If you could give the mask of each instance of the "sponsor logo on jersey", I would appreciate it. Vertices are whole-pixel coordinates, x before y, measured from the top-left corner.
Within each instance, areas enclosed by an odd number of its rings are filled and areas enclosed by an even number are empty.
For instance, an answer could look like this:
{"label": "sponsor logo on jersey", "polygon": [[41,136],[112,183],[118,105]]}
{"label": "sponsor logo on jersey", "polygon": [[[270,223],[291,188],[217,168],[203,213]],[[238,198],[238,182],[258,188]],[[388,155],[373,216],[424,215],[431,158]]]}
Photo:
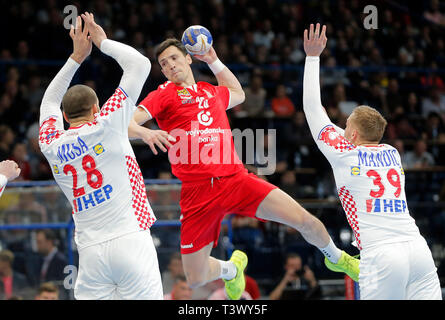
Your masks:
{"label": "sponsor logo on jersey", "polygon": [[94,191],[90,193],[79,197],[73,200],[73,208],[74,208],[73,212],[78,213],[86,210],[96,206],[107,201],[111,198],[111,194],[113,190],[112,186],[108,184],[101,188]]}
{"label": "sponsor logo on jersey", "polygon": [[356,176],[360,175],[360,167],[358,166],[352,166],[351,169],[351,175]]}
{"label": "sponsor logo on jersey", "polygon": [[59,169],[57,165],[53,165],[53,170],[54,174],[59,174],[60,173]]}
{"label": "sponsor logo on jersey", "polygon": [[193,244],[189,244],[183,245],[181,243],[181,248],[184,249],[193,248]]}
{"label": "sponsor logo on jersey", "polygon": [[366,213],[403,213],[407,212],[407,204],[405,200],[399,199],[366,199]]}
{"label": "sponsor logo on jersey", "polygon": [[93,149],[96,155],[99,155],[106,151],[105,150],[102,144],[100,143],[99,143],[94,146],[93,145]]}
{"label": "sponsor logo on jersey", "polygon": [[181,90],[177,90],[177,92],[178,96],[182,99],[191,99],[192,97],[192,96],[188,90],[186,89],[188,88],[184,88]]}

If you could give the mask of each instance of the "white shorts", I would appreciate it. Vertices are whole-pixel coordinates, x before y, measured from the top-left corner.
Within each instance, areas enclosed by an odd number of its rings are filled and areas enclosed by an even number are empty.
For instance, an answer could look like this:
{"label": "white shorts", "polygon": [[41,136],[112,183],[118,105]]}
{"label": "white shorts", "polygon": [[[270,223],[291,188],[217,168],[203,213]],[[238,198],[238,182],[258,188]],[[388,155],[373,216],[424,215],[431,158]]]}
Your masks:
{"label": "white shorts", "polygon": [[156,250],[149,230],[132,233],[95,245],[84,248],[79,251],[79,270],[74,290],[75,298],[79,300],[163,300],[163,291]]}
{"label": "white shorts", "polygon": [[433,258],[430,250],[424,238],[420,236],[417,240],[386,244],[378,247],[362,250],[360,254],[360,272],[359,277],[360,299],[365,300],[442,300],[442,294],[439,280]]}

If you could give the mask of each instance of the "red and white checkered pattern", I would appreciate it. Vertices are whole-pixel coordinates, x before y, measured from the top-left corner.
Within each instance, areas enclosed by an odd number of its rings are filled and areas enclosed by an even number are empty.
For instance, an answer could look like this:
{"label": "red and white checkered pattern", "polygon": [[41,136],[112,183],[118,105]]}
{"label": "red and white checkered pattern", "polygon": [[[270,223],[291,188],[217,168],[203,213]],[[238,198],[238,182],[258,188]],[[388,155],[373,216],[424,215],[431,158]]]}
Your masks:
{"label": "red and white checkered pattern", "polygon": [[360,237],[360,230],[358,225],[357,214],[357,206],[355,201],[349,190],[348,191],[344,185],[338,192],[341,203],[344,210],[346,214],[348,222],[352,229],[355,237],[358,249],[362,250],[361,242]]}
{"label": "red and white checkered pattern", "polygon": [[333,126],[327,126],[320,132],[319,139],[329,146],[330,146],[337,150],[341,152],[348,151],[352,150],[356,148],[353,144],[344,137],[337,132]]}
{"label": "red and white checkered pattern", "polygon": [[106,102],[102,107],[101,109],[100,116],[106,116],[111,113],[121,108],[122,107],[122,103],[127,97],[123,91],[119,88],[117,88],[114,93]]}
{"label": "red and white checkered pattern", "polygon": [[134,213],[136,216],[139,223],[140,228],[144,230],[149,229],[156,220],[153,213],[149,209],[148,204],[148,200],[142,174],[139,167],[138,163],[134,157],[126,156],[126,163],[132,190],[132,206],[134,209]]}
{"label": "red and white checkered pattern", "polygon": [[42,123],[39,130],[39,139],[40,143],[44,144],[44,143],[49,145],[51,142],[63,135],[63,131],[57,129],[55,125],[56,121],[56,118],[52,117]]}

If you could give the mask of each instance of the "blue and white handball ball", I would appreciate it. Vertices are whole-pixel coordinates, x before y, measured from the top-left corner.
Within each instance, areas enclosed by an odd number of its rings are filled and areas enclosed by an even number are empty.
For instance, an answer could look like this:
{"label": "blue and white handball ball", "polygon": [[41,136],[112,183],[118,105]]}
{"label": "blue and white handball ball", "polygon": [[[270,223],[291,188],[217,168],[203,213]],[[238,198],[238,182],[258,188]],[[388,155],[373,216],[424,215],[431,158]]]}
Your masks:
{"label": "blue and white handball ball", "polygon": [[206,53],[210,48],[212,46],[213,40],[212,36],[208,29],[202,26],[198,25],[194,25],[187,28],[184,32],[181,40],[187,51],[192,55],[202,55]]}

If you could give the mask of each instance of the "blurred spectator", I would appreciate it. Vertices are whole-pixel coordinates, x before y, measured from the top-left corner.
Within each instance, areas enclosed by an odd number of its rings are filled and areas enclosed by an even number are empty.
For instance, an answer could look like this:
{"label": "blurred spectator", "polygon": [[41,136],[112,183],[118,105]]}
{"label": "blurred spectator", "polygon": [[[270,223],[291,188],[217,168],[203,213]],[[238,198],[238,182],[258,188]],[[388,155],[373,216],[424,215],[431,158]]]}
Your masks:
{"label": "blurred spectator", "polygon": [[59,300],[59,290],[57,286],[50,282],[46,282],[41,284],[35,297],[35,300]]}
{"label": "blurred spectator", "polygon": [[11,147],[14,141],[15,136],[11,128],[6,125],[0,125],[0,161],[6,160],[9,156],[11,151]]}
{"label": "blurred spectator", "polygon": [[29,284],[27,280],[25,275],[13,270],[14,255],[11,251],[7,250],[2,250],[0,253],[0,299],[3,300],[8,299],[15,295],[21,295],[22,292],[28,288],[29,288]]}
{"label": "blurred spectator", "polygon": [[348,80],[346,72],[344,69],[336,68],[337,66],[336,58],[332,56],[331,56],[327,58],[327,59],[323,69],[322,68],[320,77],[323,84],[323,85],[330,86],[335,85],[340,83],[344,85],[348,85],[350,81]]}
{"label": "blurred spectator", "polygon": [[295,111],[295,107],[293,103],[287,95],[286,92],[286,88],[283,84],[279,84],[276,89],[276,93],[271,102],[271,107],[276,117],[290,117]]}
{"label": "blurred spectator", "polygon": [[393,78],[392,77],[389,81],[386,96],[386,101],[388,106],[388,110],[390,114],[390,115],[394,113],[394,110],[398,107],[403,105],[403,99],[399,91],[399,85],[397,79]]}
{"label": "blurred spectator", "polygon": [[433,112],[431,112],[428,116],[426,126],[427,124],[426,132],[425,130],[426,136],[425,138],[430,140],[434,140],[440,143],[445,143],[445,127],[443,119],[437,113]]}
{"label": "blurred spectator", "polygon": [[430,167],[435,165],[435,161],[432,155],[427,150],[427,143],[421,139],[415,142],[414,150],[407,152],[404,158],[406,169],[414,169]]}
{"label": "blurred spectator", "polygon": [[257,46],[263,46],[267,49],[270,49],[272,41],[275,37],[275,34],[272,29],[272,24],[270,20],[266,19],[261,22],[261,27],[254,32],[253,37],[254,44]]}
{"label": "blurred spectator", "polygon": [[[9,210],[15,214],[17,223],[28,223],[32,222],[37,223],[44,223],[48,221],[47,210],[45,206],[40,203],[36,200],[36,194],[32,192],[24,192],[20,193],[19,200],[17,204],[10,206]],[[22,231],[21,229],[17,231]]]}
{"label": "blurred spectator", "polygon": [[321,298],[321,290],[315,277],[313,272],[307,265],[303,266],[302,260],[299,254],[291,253],[286,256],[286,262],[284,267],[285,273],[282,279],[269,295],[270,300],[300,300],[317,299]]}
{"label": "blurred spectator", "polygon": [[279,188],[285,192],[293,198],[296,199],[300,198],[300,194],[301,188],[297,183],[295,171],[287,170],[281,176],[280,181]]}
{"label": "blurred spectator", "polygon": [[440,1],[438,0],[431,0],[430,2],[430,6],[424,13],[424,18],[436,24],[440,25],[445,26],[445,18],[444,14],[440,11]]}
{"label": "blurred spectator", "polygon": [[246,111],[248,116],[253,117],[261,115],[264,111],[265,102],[266,96],[266,91],[263,87],[262,79],[260,75],[256,75],[252,77],[249,87],[244,89],[245,95],[245,100],[242,106],[242,110]]}
{"label": "blurred spectator", "polygon": [[439,89],[436,87],[434,87],[429,90],[429,95],[428,97],[423,99],[422,104],[422,116],[427,117],[429,113],[434,112],[438,113],[445,121],[445,95],[440,93]]}
{"label": "blurred spectator", "polygon": [[238,215],[233,215],[233,218],[231,219],[233,234],[233,244],[238,247],[244,249],[248,254],[257,248],[261,245],[264,239],[263,232],[260,227],[260,221],[256,219],[249,217]]}
{"label": "blurred spectator", "polygon": [[421,108],[418,97],[415,92],[410,92],[408,95],[406,105],[406,111],[407,111],[409,115],[420,115],[421,113]]}
{"label": "blurred spectator", "polygon": [[[219,280],[214,281],[219,283],[219,288],[212,292],[208,298],[208,300],[229,300],[229,299],[225,290],[224,284],[223,280],[219,279]],[[254,300],[246,289],[242,294],[240,299],[238,300]]]}
{"label": "blurred spectator", "polygon": [[162,283],[164,291],[165,292],[171,292],[173,288],[175,281],[175,279],[179,276],[185,276],[182,263],[182,258],[180,253],[178,252],[174,252],[170,257],[169,263],[167,267],[167,270],[162,273]]}
{"label": "blurred spectator", "polygon": [[250,295],[253,300],[256,300],[260,298],[261,296],[261,294],[257,281],[253,278],[246,274],[245,275],[246,284],[245,291]]}
{"label": "blurred spectator", "polygon": [[418,138],[419,136],[418,132],[414,128],[406,116],[402,114],[395,117],[395,119],[389,122],[386,130],[387,138],[391,140],[395,139],[414,140]]}
{"label": "blurred spectator", "polygon": [[64,269],[68,264],[68,262],[64,254],[59,251],[56,245],[57,238],[55,234],[52,230],[48,229],[41,229],[36,232],[36,239],[37,249],[38,253],[42,255],[43,259],[40,269],[39,282],[41,283],[51,281],[61,281],[65,278]]}
{"label": "blurred spectator", "polygon": [[23,180],[31,180],[31,168],[30,164],[28,160],[29,158],[28,156],[26,144],[22,143],[18,143],[13,146],[11,157],[11,160],[15,161],[21,169],[21,173],[17,179],[18,181]]}
{"label": "blurred spectator", "polygon": [[188,285],[185,276],[181,275],[179,275],[174,278],[174,283],[170,292],[165,294],[164,295],[164,300],[191,300],[193,291]]}
{"label": "blurred spectator", "polygon": [[47,160],[43,155],[40,150],[39,143],[39,126],[37,122],[29,127],[26,134],[27,140],[28,160],[31,170],[31,180],[48,180],[52,179],[52,172]]}

